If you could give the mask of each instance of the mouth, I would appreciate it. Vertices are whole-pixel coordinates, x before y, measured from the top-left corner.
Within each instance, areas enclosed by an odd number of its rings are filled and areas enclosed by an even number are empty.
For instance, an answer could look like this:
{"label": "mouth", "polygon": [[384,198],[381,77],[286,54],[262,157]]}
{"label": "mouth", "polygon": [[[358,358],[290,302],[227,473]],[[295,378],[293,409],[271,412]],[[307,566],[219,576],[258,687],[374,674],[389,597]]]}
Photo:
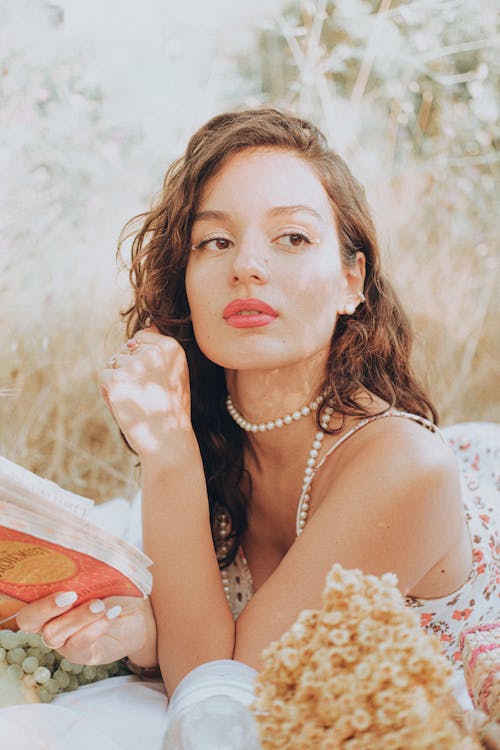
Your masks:
{"label": "mouth", "polygon": [[223,312],[223,318],[228,325],[238,328],[249,328],[265,326],[273,322],[278,316],[278,312],[267,303],[262,300],[254,299],[236,299],[229,303],[225,308]]}

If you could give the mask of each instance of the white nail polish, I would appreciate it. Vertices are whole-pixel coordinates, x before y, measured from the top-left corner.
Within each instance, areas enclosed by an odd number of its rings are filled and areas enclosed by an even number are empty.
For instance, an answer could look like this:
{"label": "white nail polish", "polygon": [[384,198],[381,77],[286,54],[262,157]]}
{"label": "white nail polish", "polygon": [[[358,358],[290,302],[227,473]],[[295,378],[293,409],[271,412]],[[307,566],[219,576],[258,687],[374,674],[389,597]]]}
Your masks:
{"label": "white nail polish", "polygon": [[63,592],[59,594],[55,597],[55,604],[59,607],[63,608],[72,604],[76,601],[78,597],[77,593],[69,591],[70,592]]}
{"label": "white nail polish", "polygon": [[101,612],[105,609],[105,605],[103,601],[101,600],[94,600],[96,601],[92,601],[89,605],[89,609],[92,613],[97,614]]}
{"label": "white nail polish", "polygon": [[118,605],[116,605],[106,612],[106,617],[111,620],[114,619],[119,616],[122,611],[122,607]]}

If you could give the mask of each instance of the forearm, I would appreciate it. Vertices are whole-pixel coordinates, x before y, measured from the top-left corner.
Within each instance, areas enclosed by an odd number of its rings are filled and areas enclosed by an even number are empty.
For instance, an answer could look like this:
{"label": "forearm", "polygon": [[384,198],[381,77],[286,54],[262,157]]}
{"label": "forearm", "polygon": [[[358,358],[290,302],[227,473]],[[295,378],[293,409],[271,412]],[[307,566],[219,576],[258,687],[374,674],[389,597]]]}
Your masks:
{"label": "forearm", "polygon": [[158,630],[158,656],[168,693],[171,694],[180,681],[188,672],[204,662],[232,657],[234,646],[234,622],[223,589],[211,535],[208,501],[201,457],[194,435],[176,441],[170,450],[165,447],[166,458],[143,460],[143,530],[145,551],[154,560],[153,573],[154,583],[151,597]]}

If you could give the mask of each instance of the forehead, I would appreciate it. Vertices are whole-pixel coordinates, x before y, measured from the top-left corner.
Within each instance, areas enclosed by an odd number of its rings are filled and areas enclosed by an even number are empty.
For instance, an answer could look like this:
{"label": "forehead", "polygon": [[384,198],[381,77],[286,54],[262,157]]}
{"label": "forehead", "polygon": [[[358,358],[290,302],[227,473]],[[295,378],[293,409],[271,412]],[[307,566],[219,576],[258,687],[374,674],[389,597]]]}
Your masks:
{"label": "forehead", "polygon": [[267,147],[241,150],[230,157],[217,172],[207,182],[202,191],[197,209],[205,208],[222,209],[230,206],[249,205],[249,200],[253,206],[268,204],[273,206],[286,205],[313,204],[314,208],[322,213],[332,214],[332,207],[328,196],[313,166],[293,151]]}

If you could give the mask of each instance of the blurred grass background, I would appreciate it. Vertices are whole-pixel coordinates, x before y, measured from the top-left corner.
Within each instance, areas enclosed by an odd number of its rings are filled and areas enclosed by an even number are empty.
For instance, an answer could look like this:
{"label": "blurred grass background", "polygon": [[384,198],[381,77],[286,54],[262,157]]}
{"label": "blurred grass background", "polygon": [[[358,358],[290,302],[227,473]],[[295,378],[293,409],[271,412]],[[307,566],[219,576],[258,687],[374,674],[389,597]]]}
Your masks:
{"label": "blurred grass background", "polygon": [[136,491],[135,459],[125,448],[97,391],[95,373],[122,342],[124,332],[117,312],[128,302],[127,276],[115,264],[116,239],[125,221],[149,206],[169,162],[182,151],[193,129],[221,110],[266,104],[291,110],[317,121],[365,187],[376,218],[387,266],[411,314],[416,332],[415,363],[439,408],[442,424],[472,420],[500,421],[498,309],[499,266],[497,253],[498,91],[500,65],[496,3],[492,0],[319,0],[287,2],[280,0],[213,0],[208,7],[199,0],[150,0],[139,8],[132,0],[77,3],[72,0],[0,0],[2,23],[0,31],[0,166],[1,170],[0,331],[3,343],[0,364],[0,453],[74,491],[99,500]]}

